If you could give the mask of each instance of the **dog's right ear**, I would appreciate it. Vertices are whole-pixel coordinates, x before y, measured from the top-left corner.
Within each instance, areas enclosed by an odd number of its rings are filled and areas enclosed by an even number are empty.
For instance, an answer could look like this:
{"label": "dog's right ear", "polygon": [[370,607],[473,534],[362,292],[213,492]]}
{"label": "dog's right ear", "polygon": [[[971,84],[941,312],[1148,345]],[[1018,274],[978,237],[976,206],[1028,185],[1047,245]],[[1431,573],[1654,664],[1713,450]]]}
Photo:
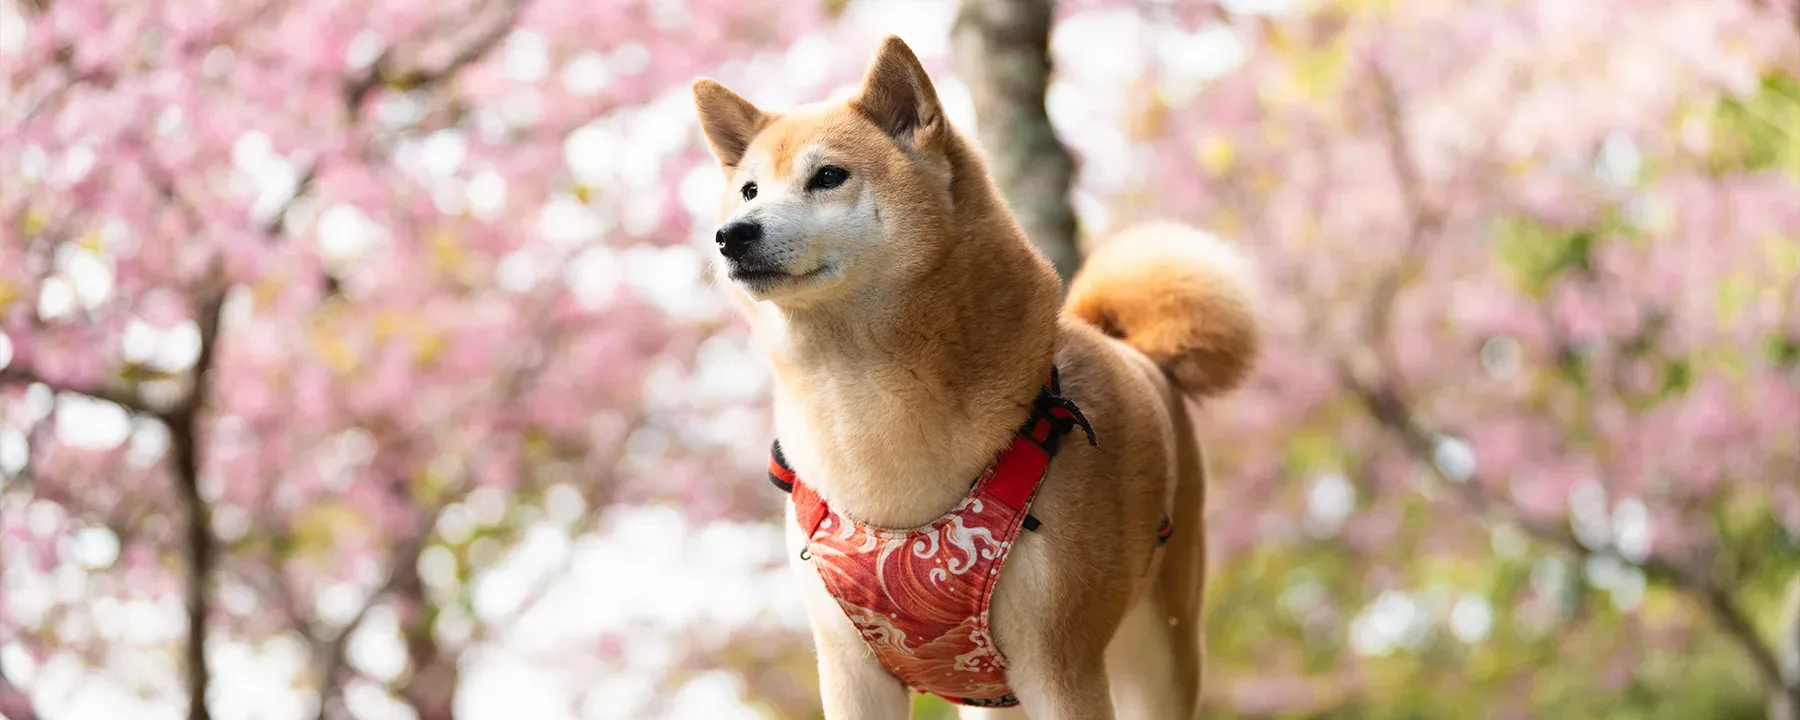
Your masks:
{"label": "dog's right ear", "polygon": [[753,138],[767,124],[768,116],[748,101],[712,79],[703,78],[694,82],[692,87],[700,123],[715,156],[724,167],[734,167],[740,162]]}

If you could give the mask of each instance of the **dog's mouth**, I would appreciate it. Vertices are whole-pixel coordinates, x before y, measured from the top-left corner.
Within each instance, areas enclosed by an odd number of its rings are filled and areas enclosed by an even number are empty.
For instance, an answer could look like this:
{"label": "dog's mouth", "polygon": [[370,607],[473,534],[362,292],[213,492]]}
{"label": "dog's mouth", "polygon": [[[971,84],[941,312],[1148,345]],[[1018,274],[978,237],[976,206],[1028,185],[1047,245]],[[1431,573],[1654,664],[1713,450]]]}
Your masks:
{"label": "dog's mouth", "polygon": [[734,265],[730,268],[729,277],[753,292],[760,292],[786,285],[794,285],[822,278],[831,268],[829,264],[823,264],[818,267],[803,273],[792,273],[779,268],[760,266]]}

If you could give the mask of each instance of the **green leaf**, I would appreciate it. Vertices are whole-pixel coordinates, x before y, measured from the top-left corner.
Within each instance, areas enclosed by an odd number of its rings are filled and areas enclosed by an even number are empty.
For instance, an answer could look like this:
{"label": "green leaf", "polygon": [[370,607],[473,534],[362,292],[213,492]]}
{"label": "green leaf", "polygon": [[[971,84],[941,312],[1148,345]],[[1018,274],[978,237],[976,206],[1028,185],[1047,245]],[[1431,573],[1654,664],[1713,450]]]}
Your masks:
{"label": "green leaf", "polygon": [[1527,220],[1504,220],[1494,229],[1496,253],[1500,262],[1512,271],[1516,285],[1523,291],[1534,297],[1542,297],[1554,280],[1564,272],[1575,270],[1585,274],[1593,271],[1592,256],[1599,237],[1595,229],[1581,228],[1570,231],[1554,231]]}

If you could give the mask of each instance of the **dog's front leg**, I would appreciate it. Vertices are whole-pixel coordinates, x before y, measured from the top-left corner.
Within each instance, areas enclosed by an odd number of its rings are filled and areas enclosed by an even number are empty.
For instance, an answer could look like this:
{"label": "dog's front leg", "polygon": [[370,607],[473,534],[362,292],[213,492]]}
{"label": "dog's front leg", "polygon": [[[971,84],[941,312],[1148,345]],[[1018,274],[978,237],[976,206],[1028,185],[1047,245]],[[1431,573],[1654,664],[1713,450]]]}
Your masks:
{"label": "dog's front leg", "polygon": [[904,685],[881,666],[868,645],[827,590],[817,570],[810,561],[798,559],[805,541],[789,522],[790,567],[800,588],[812,627],[818,659],[819,681],[823,708],[826,720],[906,720],[910,714],[910,696]]}
{"label": "dog's front leg", "polygon": [[1019,707],[999,708],[960,707],[958,711],[958,720],[1029,720],[1028,716]]}
{"label": "dog's front leg", "polygon": [[857,635],[840,613],[838,618],[851,633],[849,638],[838,637],[838,630],[823,626],[815,619],[814,635],[818,650],[820,688],[825,718],[829,720],[906,720],[910,715],[910,699],[906,688],[879,664],[861,637]]}

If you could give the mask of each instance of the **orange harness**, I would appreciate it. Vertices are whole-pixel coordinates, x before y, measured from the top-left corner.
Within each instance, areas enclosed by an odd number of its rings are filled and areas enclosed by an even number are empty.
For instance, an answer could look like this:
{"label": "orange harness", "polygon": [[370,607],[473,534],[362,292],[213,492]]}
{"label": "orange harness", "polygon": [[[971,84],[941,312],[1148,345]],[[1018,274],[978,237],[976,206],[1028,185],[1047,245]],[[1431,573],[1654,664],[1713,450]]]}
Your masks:
{"label": "orange harness", "polygon": [[[792,495],[797,521],[808,541],[801,557],[814,563],[829,590],[886,670],[915,691],[934,694],[956,704],[983,707],[1009,707],[1018,703],[1006,680],[1007,662],[994,645],[989,626],[991,596],[1007,556],[1021,529],[1036,530],[1039,522],[1027,512],[1062,436],[1080,425],[1093,445],[1095,432],[1073,402],[1059,394],[1059,380],[1053,367],[1028,419],[1006,451],[976,479],[969,494],[950,511],[924,526],[903,530],[874,527],[835,511],[788,466],[776,440],[768,472],[772,483]],[[1165,516],[1157,537],[1160,546],[1173,531],[1172,522]]]}

